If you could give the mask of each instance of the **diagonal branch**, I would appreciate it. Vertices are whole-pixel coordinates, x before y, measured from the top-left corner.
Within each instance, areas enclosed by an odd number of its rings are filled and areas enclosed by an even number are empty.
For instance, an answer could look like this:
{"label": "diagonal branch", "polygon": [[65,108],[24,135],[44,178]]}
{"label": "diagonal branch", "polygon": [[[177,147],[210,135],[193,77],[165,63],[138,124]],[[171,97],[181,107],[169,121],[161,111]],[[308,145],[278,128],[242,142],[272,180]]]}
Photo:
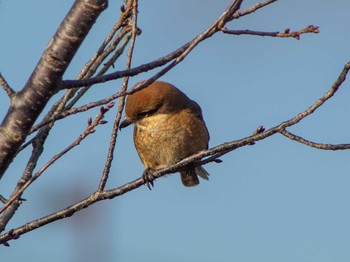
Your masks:
{"label": "diagonal branch", "polygon": [[277,0],[268,0],[261,2],[257,3],[254,5],[250,7],[243,10],[239,11],[234,14],[232,18],[235,19],[239,19],[239,18],[250,14],[253,13],[258,10],[273,3],[279,1]]}
{"label": "diagonal branch", "polygon": [[[129,23],[132,7],[131,0],[122,12],[118,20],[94,56],[84,67],[77,77],[78,79],[90,77],[95,73],[105,58],[115,50],[113,55],[102,68],[98,74],[103,74],[120,55],[131,38],[131,26]],[[10,198],[12,200],[15,195],[19,197],[18,190],[22,190],[23,186],[32,176],[38,160],[43,151],[44,144],[49,133],[55,121],[51,121],[42,128],[41,127],[37,134],[25,144],[21,146],[18,152],[31,144],[33,145],[33,150],[21,178],[19,179],[15,188],[11,194]],[[67,108],[69,108],[88,90],[87,86],[85,89],[80,89],[78,94],[72,99],[77,90],[71,89],[66,92],[51,108],[42,121],[43,123],[48,119],[53,118]],[[15,213],[22,201],[14,201],[11,205],[6,208],[5,212],[1,215],[0,222],[0,232],[4,230],[6,225]],[[122,40],[121,46],[117,49],[116,48]],[[67,102],[71,99],[70,103],[67,106]]]}
{"label": "diagonal branch", "polygon": [[[94,102],[87,104],[77,108],[67,109],[59,114],[52,116],[52,118],[43,121],[31,129],[31,133],[37,130],[41,127],[49,123],[57,120],[62,119],[71,115],[86,111],[92,108],[99,106],[104,105],[122,96],[130,94],[148,85],[144,85],[139,86],[135,86],[131,89],[127,91],[117,93],[107,98]],[[169,54],[165,56],[146,64],[136,67],[132,69],[127,69],[123,71],[118,71],[112,74],[117,77],[128,76],[132,76],[164,65],[183,54],[187,50],[191,43],[192,43],[202,35],[206,33],[204,32],[191,41]],[[226,14],[227,18],[227,21],[233,20],[252,13],[278,0],[268,0],[263,2],[256,4],[246,9],[241,11],[237,11],[232,14],[232,9],[229,15]],[[85,79],[83,82],[81,79],[75,80],[68,80],[64,81],[64,88],[72,88],[85,86],[89,86],[88,83],[91,85],[95,82],[102,82],[107,81],[103,75],[99,74],[98,77],[92,78],[96,80],[89,79]],[[173,67],[179,62],[179,60],[174,64],[170,64],[168,68],[161,72],[156,76],[154,76],[154,80],[164,74]],[[213,28],[219,29],[217,23]],[[150,80],[147,84],[151,83],[152,79],[148,79]],[[218,20],[222,20],[221,16]],[[127,10],[129,10],[129,4]],[[107,75],[107,78],[111,74]],[[220,25],[222,26],[222,22]]]}
{"label": "diagonal branch", "polygon": [[[113,126],[112,133],[110,140],[110,143],[107,155],[106,163],[103,172],[98,188],[98,191],[103,191],[107,182],[112,164],[118,131],[118,127],[121,119],[124,107],[125,101],[125,96],[119,102],[118,109]],[[138,6],[138,0],[133,0],[132,9],[133,17],[132,34],[130,46],[127,54],[126,69],[130,69],[132,57],[135,45],[136,37],[138,34],[137,22]],[[125,77],[122,85],[121,92],[126,91],[128,85],[129,77]]]}
{"label": "diagonal branch", "polygon": [[136,75],[164,65],[172,61],[168,66],[163,69],[151,78],[141,84],[137,84],[132,88],[128,90],[119,92],[107,98],[87,104],[78,108],[74,108],[63,112],[46,121],[41,122],[30,131],[33,132],[42,126],[49,123],[66,117],[70,115],[86,111],[92,108],[106,104],[120,97],[131,94],[147,86],[181,62],[198,44],[221,30],[222,26],[229,21],[235,18],[234,17],[243,0],[234,0],[217,20],[207,29],[192,40],[171,53],[165,56],[146,64],[136,67],[104,75],[99,75],[95,77],[87,79],[71,80],[65,80],[62,85],[62,89],[69,89],[82,87],[113,80],[124,77]]}
{"label": "diagonal branch", "polygon": [[107,107],[101,107],[99,113],[93,122],[90,117],[88,121],[88,126],[84,132],[71,144],[59,153],[53,157],[52,157],[50,161],[48,162],[36,173],[4,204],[0,209],[0,214],[15,201],[19,199],[20,195],[37,179],[51,166],[58,160],[68,152],[80,144],[86,137],[95,132],[95,127],[101,124],[107,123],[103,119],[106,112],[108,112],[114,105],[114,103],[110,103]]}
{"label": "diagonal branch", "polygon": [[95,77],[89,79],[75,80],[67,80],[63,81],[61,88],[66,89],[75,88],[102,83],[113,80],[128,76],[134,76],[139,74],[145,72],[164,65],[175,59],[178,59],[181,55],[189,53],[194,47],[204,40],[210,37],[220,30],[226,23],[234,19],[234,15],[240,7],[243,0],[233,0],[227,8],[219,18],[207,29],[202,33],[192,40],[176,50],[169,54],[163,57],[146,64],[141,65],[137,67],[120,71],[117,71],[113,73]]}
{"label": "diagonal branch", "polygon": [[59,89],[60,82],[63,75],[75,54],[97,18],[100,14],[108,5],[107,0],[77,0],[59,27],[56,33],[48,45],[32,74],[22,90],[13,96],[11,106],[0,127],[0,179],[14,158],[20,146],[27,136],[30,129],[49,100]]}

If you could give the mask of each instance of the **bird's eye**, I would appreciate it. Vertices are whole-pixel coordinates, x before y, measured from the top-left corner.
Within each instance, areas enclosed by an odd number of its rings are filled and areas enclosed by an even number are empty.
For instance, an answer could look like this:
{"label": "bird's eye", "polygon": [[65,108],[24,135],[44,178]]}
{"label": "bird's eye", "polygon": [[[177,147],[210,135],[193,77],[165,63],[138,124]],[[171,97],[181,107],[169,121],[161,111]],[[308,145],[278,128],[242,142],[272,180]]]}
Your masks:
{"label": "bird's eye", "polygon": [[143,118],[148,116],[148,111],[144,112],[142,112],[138,114],[139,119],[140,118]]}
{"label": "bird's eye", "polygon": [[155,113],[158,109],[159,108],[155,108],[155,109],[150,110],[142,112],[141,111],[138,115],[138,118],[144,118],[149,116]]}

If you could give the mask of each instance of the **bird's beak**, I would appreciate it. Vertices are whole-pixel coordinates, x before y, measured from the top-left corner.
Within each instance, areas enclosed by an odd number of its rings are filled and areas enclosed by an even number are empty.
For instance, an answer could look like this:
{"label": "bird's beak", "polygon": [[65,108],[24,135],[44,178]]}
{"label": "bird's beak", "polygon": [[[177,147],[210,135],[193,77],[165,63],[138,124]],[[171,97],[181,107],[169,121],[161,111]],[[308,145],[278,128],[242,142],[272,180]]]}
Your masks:
{"label": "bird's beak", "polygon": [[120,124],[119,128],[121,131],[121,129],[126,127],[134,123],[134,121],[132,119],[125,117],[121,124]]}

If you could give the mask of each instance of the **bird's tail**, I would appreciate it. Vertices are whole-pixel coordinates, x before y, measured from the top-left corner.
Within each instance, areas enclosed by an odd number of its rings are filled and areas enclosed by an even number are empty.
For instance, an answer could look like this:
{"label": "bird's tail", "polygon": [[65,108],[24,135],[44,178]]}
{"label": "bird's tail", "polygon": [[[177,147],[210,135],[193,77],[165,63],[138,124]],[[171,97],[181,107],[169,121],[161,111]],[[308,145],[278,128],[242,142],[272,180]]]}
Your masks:
{"label": "bird's tail", "polygon": [[197,167],[191,168],[185,171],[180,172],[181,180],[184,186],[189,187],[195,186],[199,184],[199,181],[198,176],[206,180],[209,180],[209,174],[203,167],[199,166]]}

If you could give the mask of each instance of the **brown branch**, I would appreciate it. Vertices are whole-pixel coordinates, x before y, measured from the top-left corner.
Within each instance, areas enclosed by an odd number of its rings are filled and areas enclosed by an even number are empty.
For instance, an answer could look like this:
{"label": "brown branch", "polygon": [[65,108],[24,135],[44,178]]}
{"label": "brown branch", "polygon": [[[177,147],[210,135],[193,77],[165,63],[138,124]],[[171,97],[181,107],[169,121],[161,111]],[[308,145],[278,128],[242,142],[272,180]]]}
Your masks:
{"label": "brown branch", "polygon": [[[131,14],[132,5],[128,4],[126,8],[119,18],[117,22],[113,27],[111,31],[101,45],[97,51],[94,55],[84,67],[81,71],[76,78],[76,80],[85,79],[90,77],[94,75],[99,67],[106,58],[115,50],[119,43],[123,40],[121,45],[115,52],[115,53],[97,74],[98,75],[103,75],[113,64],[117,59],[123,52],[126,46],[130,39],[130,35],[131,27],[127,24],[127,20]],[[72,108],[75,103],[89,90],[90,86],[87,86],[82,89],[80,89],[76,96],[64,107],[64,111]],[[69,99],[79,90],[68,90],[67,93],[69,93]],[[31,129],[30,133],[34,132],[43,123],[40,123]],[[115,37],[115,35],[119,29],[121,29],[119,33]],[[45,122],[45,118],[44,120],[41,122]]]}
{"label": "brown branch", "polygon": [[[120,17],[117,22],[113,27],[111,31],[93,56],[80,72],[76,78],[78,80],[91,77],[106,58],[115,50],[114,54],[104,65],[102,69],[96,75],[103,75],[113,64],[123,52],[131,37],[130,32],[133,26],[129,26],[127,20],[130,17],[132,9],[132,2],[130,1],[125,9],[125,6]],[[65,95],[56,103],[42,121],[36,125],[30,130],[30,134],[36,131],[42,127],[57,120],[62,119],[67,116],[59,117],[63,110],[70,110],[77,101],[89,90],[90,86],[80,89],[77,95],[66,105],[67,102],[76,94],[78,90],[74,89],[69,89]],[[120,47],[116,50],[116,48],[123,38],[125,38]],[[121,29],[119,33],[115,36],[116,32]]]}
{"label": "brown branch", "polygon": [[114,106],[114,103],[110,103],[107,107],[101,107],[100,112],[96,117],[94,122],[90,117],[88,121],[88,126],[84,132],[71,144],[63,150],[58,154],[53,157],[36,173],[7,201],[0,209],[0,214],[15,201],[19,199],[20,195],[38,178],[51,166],[58,160],[68,152],[81,143],[86,137],[95,132],[95,127],[98,125],[107,123],[103,119],[105,114],[108,110]]}
{"label": "brown branch", "polygon": [[[115,99],[109,99],[109,100],[92,107],[87,107],[89,108],[83,106],[78,109],[71,109],[76,102],[88,91],[91,86],[87,86],[81,89],[80,89],[78,94],[63,108],[65,110],[54,114],[48,114],[48,117],[45,117],[41,122],[34,126],[32,128],[29,133],[30,134],[34,133],[42,127],[52,122],[65,118],[70,115],[75,114],[86,111],[92,108],[103,105],[107,104]],[[103,75],[113,64],[116,60],[123,52],[125,48],[131,37],[131,36],[127,35],[120,47],[116,50],[114,55],[109,59],[101,70],[96,75]],[[69,89],[67,92],[68,97],[74,95],[70,94],[70,90],[74,92],[78,90]],[[94,73],[91,69],[89,73]]]}
{"label": "brown branch", "polygon": [[284,129],[280,131],[280,133],[290,139],[311,147],[323,150],[334,150],[332,151],[339,150],[346,150],[350,149],[350,144],[330,144],[318,143],[307,140],[288,131]]}
{"label": "brown branch", "polygon": [[[104,105],[122,96],[130,94],[147,86],[148,85],[142,85],[140,86],[136,86],[129,90],[124,92],[123,91],[115,94],[107,98],[94,102],[85,105],[80,107],[66,110],[58,115],[54,116],[50,119],[41,122],[31,129],[31,133],[36,131],[41,127],[49,123],[69,116],[73,114],[84,112],[98,106]],[[194,39],[171,53],[165,56],[151,62],[132,69],[127,69],[123,71],[118,71],[122,74],[129,75],[139,74],[163,65],[174,59],[184,53],[185,51],[195,39]],[[261,8],[266,6],[278,0],[269,0],[264,2],[258,3],[249,8],[242,11],[238,11],[233,13],[228,21],[234,19],[250,14]],[[80,86],[85,86],[80,81],[76,81],[66,80],[65,82],[67,86],[74,85],[69,87],[70,88],[76,87]],[[165,73],[177,64],[171,64],[171,65],[158,75],[159,77]],[[153,79],[156,80],[158,77],[154,75]],[[150,81],[146,83],[150,84],[153,80],[149,79]],[[100,73],[98,75],[102,77]],[[84,81],[90,81],[89,79]]]}
{"label": "brown branch", "polygon": [[[44,150],[44,144],[51,128],[53,124],[49,124],[44,128],[39,131],[36,137],[32,140],[33,149],[30,157],[20,179],[18,180],[17,184],[14,189],[10,196],[10,199],[20,199],[22,194],[22,193],[17,194],[24,184],[31,178],[38,161]],[[11,203],[6,204],[9,205],[1,216],[0,221],[0,232],[4,231],[7,224],[13,216],[19,207],[22,202],[20,201],[13,201]]]}
{"label": "brown branch", "polygon": [[289,28],[285,29],[284,32],[264,32],[260,31],[244,30],[230,30],[226,28],[223,28],[222,31],[223,33],[235,35],[244,35],[265,36],[276,37],[285,38],[289,38],[291,37],[300,40],[300,35],[308,33],[315,33],[315,34],[319,33],[319,27],[311,25],[310,25],[305,28],[297,31],[292,32],[291,33]]}
{"label": "brown branch", "polygon": [[[132,28],[128,23],[132,8],[131,0],[117,22],[96,53],[84,67],[77,77],[79,79],[89,77],[94,74],[105,58],[116,49],[117,45],[123,40],[121,45],[98,73],[99,74],[105,73],[109,67],[113,64],[123,51],[131,36],[130,32]],[[19,179],[15,188],[10,196],[10,198],[14,196],[31,177],[36,166],[38,160],[43,151],[43,146],[50,131],[53,126],[54,121],[49,121],[44,128],[41,128],[37,135],[24,144],[18,151],[19,152],[27,146],[31,144],[33,145],[32,155],[31,155],[21,178]],[[65,104],[73,97],[77,90],[68,90],[66,94],[64,94],[62,98],[54,104],[44,118],[42,122],[48,121],[46,119],[54,118],[66,108],[70,108],[89,88],[79,90],[79,94],[72,99],[68,105]],[[15,213],[17,209],[22,201],[15,201],[5,210],[0,219],[0,233],[4,230],[6,225]],[[117,31],[117,30],[121,28],[120,32],[113,38]],[[22,195],[18,195],[19,198]]]}
{"label": "brown branch", "polygon": [[15,92],[9,85],[6,80],[2,75],[0,72],[0,85],[11,99],[15,93]]}
{"label": "brown branch", "polygon": [[125,91],[121,91],[114,94],[109,97],[93,102],[86,104],[82,106],[66,110],[57,115],[52,116],[50,119],[42,121],[38,125],[34,126],[31,132],[35,132],[36,131],[43,126],[55,121],[61,119],[68,117],[68,116],[84,112],[96,107],[107,104],[112,101],[116,99],[136,92],[146,87],[163,75],[179,63],[175,61],[166,67],[152,77],[142,83],[138,83],[130,89]]}
{"label": "brown branch", "polygon": [[59,27],[56,33],[49,43],[41,58],[29,79],[22,90],[13,96],[11,105],[0,127],[0,178],[1,178],[16,155],[21,145],[26,138],[32,126],[49,100],[55,93],[59,91],[59,87],[62,77],[75,54],[101,12],[108,6],[108,0],[77,0]]}
{"label": "brown branch", "polygon": [[[102,68],[98,72],[95,76],[101,76],[109,70],[124,51],[131,38],[130,28],[123,28],[127,30],[122,30],[118,36],[105,51],[101,54],[99,58],[95,60],[95,64],[90,66],[88,73],[82,79],[87,79],[93,75],[97,70],[97,69],[108,56],[114,51],[114,53],[111,58],[109,58],[107,62],[105,62]],[[76,96],[65,106],[65,110],[72,108],[79,100],[91,88],[91,84],[90,86],[86,86],[78,91],[77,89],[74,90],[78,92]],[[42,127],[42,123],[39,123],[38,125],[32,128],[31,132],[37,128],[41,125]],[[121,44],[116,51],[115,49],[120,42],[122,37],[123,39]]]}
{"label": "brown branch", "polygon": [[[121,71],[117,71],[113,73],[95,77],[89,79],[75,80],[64,80],[61,86],[61,89],[66,89],[75,88],[92,85],[109,81],[117,79],[128,76],[134,76],[139,74],[153,69],[164,65],[175,59],[178,63],[197,45],[202,41],[210,37],[217,32],[228,22],[232,20],[235,12],[239,9],[241,4],[243,0],[233,0],[228,7],[218,19],[207,29],[202,33],[192,40],[176,50],[169,54],[163,57],[146,64],[144,64],[134,68]],[[186,54],[183,56],[181,55]]]}
{"label": "brown branch", "polygon": [[126,19],[130,17],[132,10],[132,4],[128,4],[126,8],[124,7],[120,16],[117,22],[113,27],[111,31],[105,39],[95,54],[90,60],[84,67],[81,74],[78,75],[77,79],[81,79],[86,78],[86,74],[89,73],[88,76],[92,76],[96,69],[91,69],[92,66],[96,64],[100,64],[101,63],[96,63],[97,60],[105,60],[103,59],[112,52],[110,51],[115,49],[116,44],[120,41],[121,37],[119,36],[118,35],[109,48],[111,50],[106,52],[107,45],[112,42],[113,38],[118,30],[122,28],[124,26]]}
{"label": "brown branch", "polygon": [[253,13],[258,10],[273,3],[279,1],[277,0],[265,0],[267,1],[257,3],[254,5],[248,8],[241,11],[239,11],[233,14],[232,19],[239,19],[239,18],[250,14]]}
{"label": "brown branch", "polygon": [[[154,178],[158,178],[167,174],[176,172],[187,165],[193,163],[196,165],[203,165],[212,162],[217,162],[218,157],[241,147],[248,146],[273,135],[277,133],[281,133],[286,128],[296,124],[311,114],[324,103],[329,99],[338,91],[339,87],[343,84],[350,69],[350,61],[344,67],[338,78],[333,84],[329,91],[306,110],[298,114],[293,118],[265,131],[261,125],[251,136],[242,139],[225,143],[208,150],[202,151],[181,161],[178,163],[153,173]],[[115,198],[139,187],[146,183],[142,177],[112,190],[97,191],[79,202],[59,211],[42,218],[35,220],[1,235],[0,236],[0,244],[5,243],[10,240],[18,238],[21,235],[55,221],[68,217],[81,210],[98,201]]]}
{"label": "brown branch", "polygon": [[50,122],[65,118],[70,115],[84,112],[92,108],[106,104],[122,96],[128,95],[144,88],[163,75],[173,68],[185,58],[191,50],[201,42],[210,37],[217,32],[219,32],[221,27],[227,22],[233,19],[233,16],[236,12],[241,4],[242,0],[234,0],[219,18],[207,29],[192,40],[178,49],[163,57],[146,64],[130,69],[115,72],[110,74],[98,76],[89,79],[73,80],[69,80],[63,81],[63,88],[76,88],[86,86],[90,86],[94,84],[104,82],[123,77],[129,76],[133,76],[164,65],[173,60],[175,60],[156,74],[141,84],[139,83],[129,90],[119,92],[107,98],[87,104],[78,108],[75,108],[65,111],[58,115],[46,121],[41,122],[30,131],[33,132],[42,126]]}
{"label": "brown branch", "polygon": [[[125,102],[125,97],[122,97],[119,102],[118,109],[113,126],[106,162],[100,182],[98,187],[98,191],[103,191],[107,182],[112,164],[118,131],[118,127],[120,122]],[[138,2],[137,0],[133,0],[132,9],[133,17],[132,34],[130,46],[127,54],[126,69],[130,69],[132,57],[136,40],[136,36],[139,35],[139,31],[137,27]],[[129,77],[125,77],[122,85],[121,92],[125,92],[127,89]]]}

